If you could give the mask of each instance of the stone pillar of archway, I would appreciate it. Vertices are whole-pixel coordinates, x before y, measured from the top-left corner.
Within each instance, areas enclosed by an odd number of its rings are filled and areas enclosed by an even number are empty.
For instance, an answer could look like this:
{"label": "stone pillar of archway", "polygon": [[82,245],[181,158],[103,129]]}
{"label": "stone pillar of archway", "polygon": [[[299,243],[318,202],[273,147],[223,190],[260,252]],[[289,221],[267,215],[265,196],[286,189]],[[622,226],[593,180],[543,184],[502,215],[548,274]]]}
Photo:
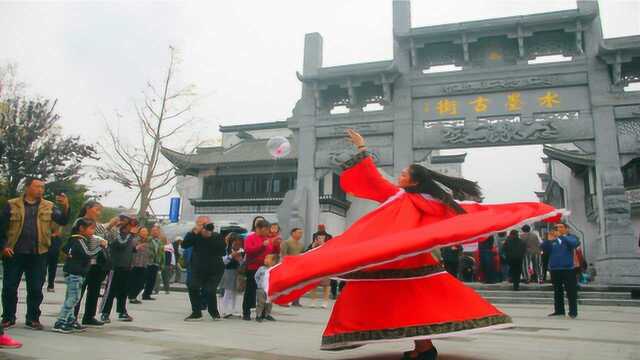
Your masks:
{"label": "stone pillar of archway", "polygon": [[[630,217],[630,205],[626,198],[621,168],[614,111],[613,106],[609,105],[613,99],[610,86],[611,82],[607,65],[597,58],[598,49],[603,37],[600,19],[598,15],[586,30],[585,45],[591,102],[595,137],[596,169],[600,228],[599,253],[596,257],[597,281],[605,284],[640,285],[640,258],[636,251],[636,241]],[[597,3],[580,1],[578,5],[580,10],[590,7],[597,7]]]}

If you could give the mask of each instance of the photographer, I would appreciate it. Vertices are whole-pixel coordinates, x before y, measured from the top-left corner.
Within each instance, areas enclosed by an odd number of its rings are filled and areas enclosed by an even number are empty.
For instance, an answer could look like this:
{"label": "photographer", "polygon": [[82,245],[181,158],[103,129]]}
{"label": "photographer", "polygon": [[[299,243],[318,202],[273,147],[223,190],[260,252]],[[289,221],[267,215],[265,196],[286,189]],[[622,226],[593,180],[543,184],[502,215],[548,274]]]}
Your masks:
{"label": "photographer", "polygon": [[142,249],[137,243],[137,236],[139,229],[137,220],[125,214],[121,214],[120,216],[112,220],[108,226],[108,230],[113,230],[113,239],[111,239],[109,244],[112,266],[112,270],[109,275],[106,289],[101,306],[101,321],[105,323],[110,323],[110,315],[114,299],[117,299],[116,309],[118,314],[118,320],[128,322],[133,321],[133,318],[127,313],[126,305],[128,286],[128,280],[130,276],[133,257],[134,252]]}
{"label": "photographer", "polygon": [[189,290],[189,297],[192,307],[192,314],[185,319],[185,321],[198,321],[202,319],[202,300],[200,294],[202,288],[207,289],[207,308],[211,317],[215,320],[219,320],[220,316],[217,305],[217,299],[216,290],[224,271],[224,267],[223,258],[226,252],[226,246],[224,241],[220,235],[214,231],[214,224],[206,217],[199,217],[193,230],[186,235],[182,244],[183,249],[192,248],[192,254],[191,265],[192,277],[188,286]]}

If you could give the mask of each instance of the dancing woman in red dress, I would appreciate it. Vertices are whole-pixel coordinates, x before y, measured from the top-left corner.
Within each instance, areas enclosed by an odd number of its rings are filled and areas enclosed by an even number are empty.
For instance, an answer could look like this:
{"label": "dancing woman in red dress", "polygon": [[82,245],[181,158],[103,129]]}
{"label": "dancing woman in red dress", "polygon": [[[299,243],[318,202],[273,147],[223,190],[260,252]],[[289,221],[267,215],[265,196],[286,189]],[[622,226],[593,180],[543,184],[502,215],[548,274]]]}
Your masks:
{"label": "dancing woman in red dress", "polygon": [[322,350],[341,350],[357,347],[368,343],[407,340],[415,340],[415,350],[404,353],[403,359],[433,360],[438,357],[431,339],[461,335],[513,326],[510,318],[445,271],[435,251],[441,247],[480,241],[495,233],[530,222],[550,218],[558,218],[561,212],[543,203],[520,203],[496,205],[483,205],[473,202],[457,202],[439,184],[446,186],[455,194],[463,194],[473,198],[481,197],[480,191],[475,183],[464,179],[445,176],[415,164],[403,170],[395,186],[381,176],[368,152],[361,135],[352,130],[348,130],[349,137],[358,150],[357,155],[345,164],[340,183],[344,190],[354,196],[379,202],[380,206],[360,219],[341,235],[322,246],[302,255],[289,257],[268,272],[268,295],[276,303],[287,303],[316,287],[320,280],[329,276],[348,281],[334,307],[322,339]]}

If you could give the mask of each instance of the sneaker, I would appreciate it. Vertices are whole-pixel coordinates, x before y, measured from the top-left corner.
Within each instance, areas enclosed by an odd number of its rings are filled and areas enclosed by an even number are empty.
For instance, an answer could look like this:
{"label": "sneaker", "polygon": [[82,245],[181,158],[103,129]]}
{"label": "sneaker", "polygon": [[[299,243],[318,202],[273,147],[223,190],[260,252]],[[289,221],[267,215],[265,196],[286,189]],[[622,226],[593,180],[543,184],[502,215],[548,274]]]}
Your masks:
{"label": "sneaker", "polygon": [[565,316],[565,314],[563,313],[554,313],[556,312],[549,314],[548,317],[554,317],[561,316]]}
{"label": "sneaker", "polygon": [[38,321],[27,321],[25,324],[26,327],[31,329],[39,331],[44,329],[44,326]]}
{"label": "sneaker", "polygon": [[268,315],[264,317],[265,320],[272,321],[276,321],[276,320],[273,316],[269,315]]}
{"label": "sneaker", "polygon": [[53,288],[47,288],[47,292],[50,293],[55,293],[55,289]]}
{"label": "sneaker", "polygon": [[327,309],[328,307],[328,302],[324,302],[321,306],[323,309]]}
{"label": "sneaker", "polygon": [[568,316],[572,319],[576,319],[577,318],[577,314],[571,314]]}
{"label": "sneaker", "polygon": [[233,314],[227,314],[222,317],[225,319],[231,319],[233,316]]}
{"label": "sneaker", "polygon": [[18,348],[22,347],[22,343],[12,338],[6,334],[2,334],[1,336],[0,334],[0,348]]}
{"label": "sneaker", "polygon": [[258,323],[262,323],[263,322],[263,318],[261,317],[257,317],[256,320]]}
{"label": "sneaker", "polygon": [[7,329],[12,327],[15,326],[16,323],[15,320],[2,320],[2,328],[6,330]]}
{"label": "sneaker", "polygon": [[216,316],[211,316],[213,321],[220,321],[223,319],[218,315]]}
{"label": "sneaker", "polygon": [[126,313],[119,314],[118,321],[127,322],[132,322],[133,320],[133,318],[129,315]]}
{"label": "sneaker", "polygon": [[70,325],[74,332],[83,332],[87,330],[87,327],[82,325],[76,321]]}
{"label": "sneaker", "polygon": [[137,299],[130,299],[129,302],[131,304],[142,304],[142,301],[141,301]]}
{"label": "sneaker", "polygon": [[93,327],[97,327],[104,326],[105,323],[94,318],[90,318],[92,319],[83,319],[82,324],[83,325]]}
{"label": "sneaker", "polygon": [[191,322],[202,321],[203,319],[203,318],[201,314],[197,314],[193,313],[189,316],[183,320],[187,322]]}
{"label": "sneaker", "polygon": [[293,307],[303,307],[299,302],[295,302],[291,304]]}
{"label": "sneaker", "polygon": [[55,332],[63,333],[66,334],[74,332],[73,328],[69,325],[68,324],[61,321],[57,321],[54,326],[52,330]]}
{"label": "sneaker", "polygon": [[144,296],[143,295],[142,300],[149,301],[154,301],[157,299],[150,297],[152,296]]}
{"label": "sneaker", "polygon": [[107,324],[111,323],[109,316],[106,314],[102,314],[100,320],[102,322],[105,324]]}
{"label": "sneaker", "polygon": [[317,306],[315,301],[312,301],[309,306],[311,308],[316,308]]}
{"label": "sneaker", "polygon": [[243,315],[242,319],[245,321],[250,321],[252,320],[250,315]]}

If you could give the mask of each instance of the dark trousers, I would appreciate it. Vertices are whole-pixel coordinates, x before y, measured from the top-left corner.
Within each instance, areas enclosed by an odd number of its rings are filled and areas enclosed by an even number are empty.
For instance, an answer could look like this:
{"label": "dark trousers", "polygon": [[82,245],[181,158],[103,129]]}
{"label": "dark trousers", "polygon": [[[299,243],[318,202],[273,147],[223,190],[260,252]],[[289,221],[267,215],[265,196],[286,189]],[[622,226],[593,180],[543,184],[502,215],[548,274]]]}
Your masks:
{"label": "dark trousers", "polygon": [[542,266],[542,272],[541,277],[542,275],[542,280],[546,282],[547,280],[547,276],[549,260],[549,255],[547,254],[542,254],[541,258]]}
{"label": "dark trousers", "polygon": [[554,313],[559,314],[565,314],[564,299],[564,292],[566,291],[569,304],[569,315],[577,316],[577,282],[574,270],[551,270],[551,279],[554,290],[554,303],[555,309]]}
{"label": "dark trousers", "polygon": [[494,255],[492,251],[480,251],[480,267],[484,275],[486,283],[494,283],[495,281],[494,276],[495,272],[493,259]]}
{"label": "dark trousers", "polygon": [[128,289],[128,279],[130,276],[131,271],[127,268],[119,268],[110,272],[107,283],[107,287],[101,308],[101,313],[104,315],[109,316],[112,309],[114,299],[118,300],[116,309],[119,314],[127,313],[126,304]]}
{"label": "dark trousers", "polygon": [[33,254],[16,254],[10,258],[4,258],[3,263],[3,277],[2,300],[3,309],[2,320],[16,321],[16,315],[18,296],[18,289],[24,272],[25,275],[27,288],[27,308],[26,321],[38,321],[41,314],[40,307],[43,300],[43,294],[42,289],[45,280],[46,264],[46,254],[41,255]]}
{"label": "dark trousers", "polygon": [[257,285],[255,279],[256,270],[248,270],[246,273],[246,286],[243,298],[243,317],[249,317],[251,313],[251,309],[256,307],[256,295]]}
{"label": "dark trousers", "polygon": [[216,289],[222,277],[222,271],[218,272],[212,273],[201,273],[195,272],[192,274],[192,278],[188,288],[189,294],[189,298],[192,308],[192,314],[201,314],[203,306],[202,305],[203,298],[202,297],[202,290],[206,288],[206,296],[207,310],[212,317],[220,317],[217,305],[217,296]]}
{"label": "dark trousers", "polygon": [[154,290],[159,269],[159,266],[155,265],[150,265],[146,267],[145,276],[145,283],[144,287],[143,298],[147,298],[151,296]]}
{"label": "dark trousers", "polygon": [[342,290],[345,284],[345,282],[337,280],[331,279],[330,281],[331,295],[333,299],[336,299],[338,295]]}
{"label": "dark trousers", "polygon": [[519,290],[519,284],[520,286],[523,258],[518,258],[520,259],[516,259],[510,260],[509,264],[509,268],[510,274],[512,281],[514,290]]}
{"label": "dark trousers", "polygon": [[141,293],[145,286],[145,282],[146,268],[144,267],[133,267],[130,272],[128,283],[128,297],[132,300],[137,298],[140,293]]}
{"label": "dark trousers", "polygon": [[92,265],[89,270],[82,288],[80,300],[74,310],[75,317],[78,318],[82,300],[86,293],[85,308],[83,316],[83,322],[95,318],[97,309],[99,295],[102,283],[106,277],[108,273],[99,266],[97,265]]}
{"label": "dark trousers", "polygon": [[458,276],[459,262],[455,262],[445,261],[444,264],[446,271],[453,276],[453,277],[458,278]]}
{"label": "dark trousers", "polygon": [[52,244],[47,255],[47,267],[48,273],[47,282],[47,286],[50,290],[54,288],[55,279],[57,271],[57,265],[58,265],[61,242],[61,239],[52,239]]}

